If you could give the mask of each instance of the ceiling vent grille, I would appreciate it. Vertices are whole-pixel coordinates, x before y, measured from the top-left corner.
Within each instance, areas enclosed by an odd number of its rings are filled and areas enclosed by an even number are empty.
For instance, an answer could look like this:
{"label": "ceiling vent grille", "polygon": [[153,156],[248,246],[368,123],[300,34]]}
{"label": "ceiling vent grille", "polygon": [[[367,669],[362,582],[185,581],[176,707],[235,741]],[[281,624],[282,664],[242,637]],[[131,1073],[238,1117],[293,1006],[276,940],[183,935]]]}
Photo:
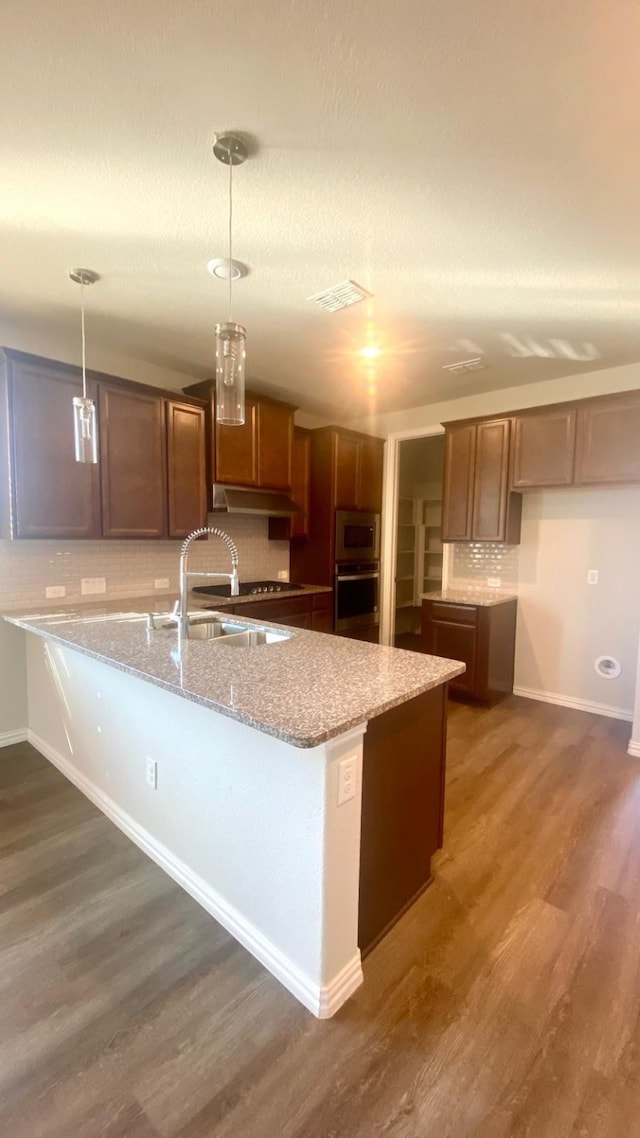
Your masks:
{"label": "ceiling vent grille", "polygon": [[485,370],[490,366],[483,357],[478,357],[451,364],[443,365],[443,368],[453,375],[458,375],[464,373]]}
{"label": "ceiling vent grille", "polygon": [[346,280],[307,298],[329,312],[334,312],[357,303],[373,295],[351,280]]}

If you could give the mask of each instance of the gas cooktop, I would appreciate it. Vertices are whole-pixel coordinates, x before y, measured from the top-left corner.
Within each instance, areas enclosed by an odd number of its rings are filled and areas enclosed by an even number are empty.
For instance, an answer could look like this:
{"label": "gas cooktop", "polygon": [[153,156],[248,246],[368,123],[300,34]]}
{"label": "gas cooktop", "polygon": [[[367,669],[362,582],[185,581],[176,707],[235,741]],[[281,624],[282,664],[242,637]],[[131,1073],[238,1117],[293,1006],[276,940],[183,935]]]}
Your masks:
{"label": "gas cooktop", "polygon": [[[252,582],[240,582],[239,587],[239,596],[271,594],[299,590],[303,586],[293,583],[278,581],[256,581]],[[226,597],[231,597],[230,584],[206,586],[194,586],[192,592],[211,596]]]}

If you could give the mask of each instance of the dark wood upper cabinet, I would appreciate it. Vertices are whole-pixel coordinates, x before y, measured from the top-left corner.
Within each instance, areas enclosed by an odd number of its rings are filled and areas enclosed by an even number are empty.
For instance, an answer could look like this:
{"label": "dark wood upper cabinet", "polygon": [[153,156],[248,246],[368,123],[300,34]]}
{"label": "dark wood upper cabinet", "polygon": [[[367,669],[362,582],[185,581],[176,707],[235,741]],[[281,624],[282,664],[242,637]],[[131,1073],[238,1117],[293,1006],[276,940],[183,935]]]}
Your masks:
{"label": "dark wood upper cabinet", "polygon": [[512,486],[516,489],[522,489],[571,485],[573,480],[576,426],[576,408],[564,407],[559,409],[548,408],[517,416],[514,422],[514,452]]}
{"label": "dark wood upper cabinet", "polygon": [[578,407],[575,483],[584,485],[640,482],[640,391],[631,392],[601,400],[593,400]]}
{"label": "dark wood upper cabinet", "polygon": [[195,529],[207,523],[205,444],[205,413],[203,408],[169,399],[166,403],[168,537],[173,538],[184,538]]}
{"label": "dark wood upper cabinet", "polygon": [[102,532],[104,537],[131,538],[163,537],[167,534],[166,502],[165,405],[163,398],[123,387],[100,384],[99,397],[100,443],[100,462],[103,514]]}
{"label": "dark wood upper cabinet", "polygon": [[[8,469],[10,484],[11,506],[4,530],[15,538],[94,538],[100,536],[100,491],[98,466],[75,462],[72,398],[83,393],[79,369],[49,363],[7,351],[2,354],[3,386],[6,412],[3,416],[8,425]],[[88,394],[96,399],[96,384],[92,379],[88,384]]]}
{"label": "dark wood upper cabinet", "polygon": [[245,400],[245,423],[241,426],[224,426],[217,423],[215,417],[215,382],[204,381],[185,388],[186,394],[206,400],[207,440],[207,459],[210,484],[218,484],[289,491],[292,483],[292,455],[295,406],[254,393],[247,393]]}
{"label": "dark wood upper cabinet", "polygon": [[507,527],[507,511],[509,496],[509,454],[511,423],[509,419],[499,419],[478,424],[475,451],[475,463],[472,534],[473,540],[498,542],[508,540]]}
{"label": "dark wood upper cabinet", "polygon": [[510,458],[511,418],[500,418],[450,426],[446,428],[443,500],[443,525],[442,540],[447,541],[484,541],[518,543],[520,539],[521,497],[510,492]]}
{"label": "dark wood upper cabinet", "polygon": [[245,422],[241,425],[231,426],[218,423],[215,419],[215,402],[211,409],[213,444],[211,451],[211,459],[213,466],[211,472],[211,482],[244,486],[256,486],[258,479],[258,452],[257,405],[253,397],[247,395],[245,401]]}
{"label": "dark wood upper cabinet", "polygon": [[465,425],[447,428],[445,440],[442,528],[442,539],[446,541],[470,541],[472,536],[473,492],[476,437],[476,425]]}
{"label": "dark wood upper cabinet", "polygon": [[360,440],[358,480],[358,508],[376,513],[380,513],[382,509],[384,447],[384,440],[373,437]]}
{"label": "dark wood upper cabinet", "polygon": [[358,474],[360,447],[360,440],[351,436],[343,434],[336,430],[334,438],[335,486],[335,499],[334,504],[336,509],[353,510],[358,509],[358,487],[359,481]]}
{"label": "dark wood upper cabinet", "polygon": [[292,484],[292,456],[294,432],[294,407],[282,403],[260,400],[258,406],[258,486],[284,491],[290,491]]}
{"label": "dark wood upper cabinet", "polygon": [[273,540],[289,540],[297,538],[309,538],[310,497],[310,468],[311,430],[295,426],[293,436],[291,498],[304,512],[290,517],[269,517],[269,538]]}

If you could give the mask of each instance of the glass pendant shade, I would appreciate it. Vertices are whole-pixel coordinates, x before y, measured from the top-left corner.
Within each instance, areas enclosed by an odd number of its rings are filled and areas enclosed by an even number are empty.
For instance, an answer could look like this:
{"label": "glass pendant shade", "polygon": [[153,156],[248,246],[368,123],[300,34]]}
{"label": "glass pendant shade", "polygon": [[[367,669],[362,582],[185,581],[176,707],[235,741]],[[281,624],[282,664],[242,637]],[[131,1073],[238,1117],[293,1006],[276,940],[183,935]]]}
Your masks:
{"label": "glass pendant shade", "polygon": [[242,425],[245,420],[245,379],[246,331],[243,326],[232,322],[216,324],[216,422],[227,425]]}
{"label": "glass pendant shade", "polygon": [[73,398],[74,433],[75,447],[75,460],[80,463],[96,464],[98,459],[97,421],[95,402],[89,398],[77,396]]}

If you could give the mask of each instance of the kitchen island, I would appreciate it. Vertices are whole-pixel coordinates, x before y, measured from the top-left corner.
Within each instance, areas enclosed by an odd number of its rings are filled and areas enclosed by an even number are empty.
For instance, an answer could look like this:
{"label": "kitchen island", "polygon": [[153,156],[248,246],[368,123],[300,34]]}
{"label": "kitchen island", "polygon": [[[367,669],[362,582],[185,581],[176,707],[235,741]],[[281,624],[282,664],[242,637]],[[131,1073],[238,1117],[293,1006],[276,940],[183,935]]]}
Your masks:
{"label": "kitchen island", "polygon": [[454,662],[309,631],[248,622],[253,627],[291,635],[256,647],[231,647],[220,640],[179,640],[175,627],[151,628],[140,613],[86,617],[79,613],[7,617],[28,632],[29,740],[239,940],[317,1016],[331,1016],[362,981],[361,956],[430,881],[430,856],[441,842],[446,684],[464,667]]}

